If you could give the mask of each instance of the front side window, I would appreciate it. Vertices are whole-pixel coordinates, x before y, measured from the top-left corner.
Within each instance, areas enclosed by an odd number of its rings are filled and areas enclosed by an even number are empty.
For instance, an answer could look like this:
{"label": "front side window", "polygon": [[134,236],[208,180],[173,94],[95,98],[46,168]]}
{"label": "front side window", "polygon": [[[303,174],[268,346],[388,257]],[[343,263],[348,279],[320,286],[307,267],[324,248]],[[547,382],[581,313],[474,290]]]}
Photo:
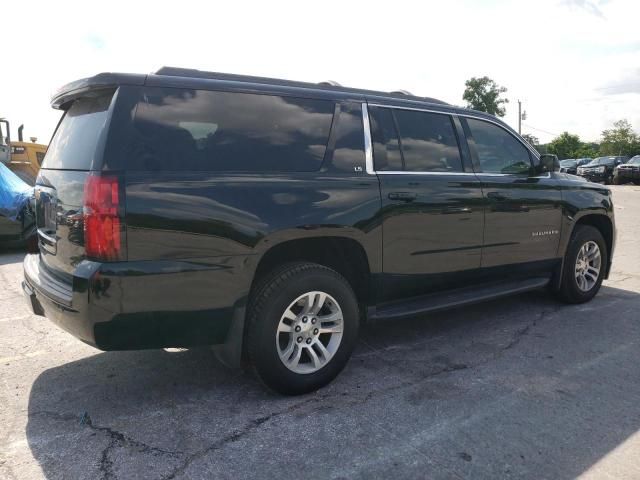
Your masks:
{"label": "front side window", "polygon": [[452,121],[449,115],[407,110],[393,110],[399,131],[402,154],[404,158],[405,170],[419,172],[462,172],[462,163],[456,135]]}
{"label": "front side window", "polygon": [[466,119],[477,154],[482,173],[517,174],[529,174],[531,166],[531,162],[528,150],[511,134],[502,128],[485,121],[470,118]]}
{"label": "front side window", "polygon": [[320,169],[324,156],[335,107],[332,101],[271,95],[165,88],[152,88],[145,93],[143,101],[139,102],[134,123],[135,139],[129,151],[127,169],[132,170],[269,172],[288,171],[316,171]]}

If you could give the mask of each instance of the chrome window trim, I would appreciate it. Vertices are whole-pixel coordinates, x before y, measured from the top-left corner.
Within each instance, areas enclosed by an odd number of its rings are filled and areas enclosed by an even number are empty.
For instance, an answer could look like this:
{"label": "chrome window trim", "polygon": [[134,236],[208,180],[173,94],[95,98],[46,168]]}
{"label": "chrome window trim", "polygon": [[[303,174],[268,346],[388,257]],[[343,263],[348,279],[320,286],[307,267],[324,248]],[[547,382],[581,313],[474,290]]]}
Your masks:
{"label": "chrome window trim", "polygon": [[[499,123],[483,117],[469,114],[441,111],[423,108],[416,108],[401,106],[395,106],[373,103],[369,104],[363,101],[362,108],[364,134],[366,170],[368,174],[387,175],[437,175],[480,176],[492,176],[499,177],[512,176],[516,175],[521,176],[520,174],[509,174],[482,172],[427,172],[405,171],[378,171],[374,170],[372,139],[368,109],[368,105],[374,107],[398,109],[434,113],[443,115],[464,117],[487,121],[499,127],[515,138],[530,152],[539,160],[539,154],[528,145]],[[551,178],[549,171],[546,176],[532,177],[535,178]]]}
{"label": "chrome window trim", "polygon": [[375,173],[379,175],[431,175],[464,176],[476,176],[475,172],[445,172],[435,171],[431,172],[409,171],[376,171]]}
{"label": "chrome window trim", "polygon": [[[417,108],[401,106],[395,106],[371,103],[370,106],[377,107],[398,109],[418,111],[448,115],[475,119],[488,122],[497,126],[505,131],[513,137],[527,149],[539,162],[539,153],[526,142],[519,138],[501,124],[491,119],[471,114],[456,112],[441,111],[424,108]],[[508,174],[497,174],[500,175],[510,175]]]}
{"label": "chrome window trim", "polygon": [[365,163],[366,169],[367,174],[376,174],[374,169],[372,140],[370,122],[367,104],[366,102],[362,102],[362,116],[364,136],[365,159]]}

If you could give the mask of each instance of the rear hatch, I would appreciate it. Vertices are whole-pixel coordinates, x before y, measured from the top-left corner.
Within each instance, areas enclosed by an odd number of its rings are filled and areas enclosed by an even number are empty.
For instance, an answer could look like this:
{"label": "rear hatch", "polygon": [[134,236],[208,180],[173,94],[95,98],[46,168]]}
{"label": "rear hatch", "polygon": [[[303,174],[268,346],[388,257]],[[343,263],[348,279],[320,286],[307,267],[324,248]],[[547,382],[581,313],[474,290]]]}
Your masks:
{"label": "rear hatch", "polygon": [[71,282],[71,275],[78,264],[88,257],[85,242],[85,225],[87,218],[87,200],[85,196],[103,192],[95,182],[101,178],[99,174],[110,117],[111,106],[114,99],[114,89],[89,92],[65,106],[66,110],[53,137],[44,159],[35,187],[36,209],[36,221],[42,265],[48,272],[63,281]]}

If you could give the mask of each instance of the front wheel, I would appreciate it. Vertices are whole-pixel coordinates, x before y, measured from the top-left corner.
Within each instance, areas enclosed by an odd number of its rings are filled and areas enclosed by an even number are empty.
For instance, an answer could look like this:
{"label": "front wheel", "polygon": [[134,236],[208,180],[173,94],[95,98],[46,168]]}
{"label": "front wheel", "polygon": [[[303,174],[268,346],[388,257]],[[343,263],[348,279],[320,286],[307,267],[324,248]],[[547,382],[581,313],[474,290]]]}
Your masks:
{"label": "front wheel", "polygon": [[340,274],[326,267],[310,263],[292,263],[277,269],[266,277],[254,291],[251,301],[247,341],[249,359],[258,376],[267,386],[280,393],[294,395],[313,391],[325,385],[335,378],[345,366],[357,341],[359,312],[355,295],[350,285]]}
{"label": "front wheel", "polygon": [[573,234],[565,255],[561,286],[558,294],[560,299],[568,303],[583,303],[592,299],[600,289],[608,262],[608,254],[606,244],[602,235],[598,229],[588,225],[578,225]]}

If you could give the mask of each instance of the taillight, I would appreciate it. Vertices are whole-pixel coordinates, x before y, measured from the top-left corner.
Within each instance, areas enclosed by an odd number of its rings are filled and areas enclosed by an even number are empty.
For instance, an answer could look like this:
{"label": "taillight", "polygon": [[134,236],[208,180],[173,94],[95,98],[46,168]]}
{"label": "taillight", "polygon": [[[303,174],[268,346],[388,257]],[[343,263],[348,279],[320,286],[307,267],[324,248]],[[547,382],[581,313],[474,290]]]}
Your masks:
{"label": "taillight", "polygon": [[85,182],[83,211],[84,227],[84,243],[87,257],[107,261],[123,260],[123,254],[124,226],[121,222],[120,213],[123,201],[119,185],[118,177],[109,175],[103,176],[90,174]]}

